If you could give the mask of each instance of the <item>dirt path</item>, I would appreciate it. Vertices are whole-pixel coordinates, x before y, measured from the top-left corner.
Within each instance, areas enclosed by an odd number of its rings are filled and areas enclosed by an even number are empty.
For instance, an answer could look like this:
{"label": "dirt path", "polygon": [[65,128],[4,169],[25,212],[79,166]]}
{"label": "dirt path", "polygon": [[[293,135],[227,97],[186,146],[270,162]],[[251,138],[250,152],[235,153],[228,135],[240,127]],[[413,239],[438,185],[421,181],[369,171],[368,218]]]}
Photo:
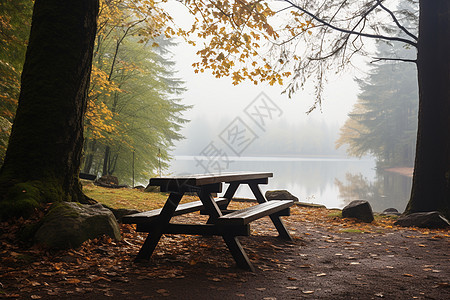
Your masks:
{"label": "dirt path", "polygon": [[[129,227],[123,227],[124,241],[114,242],[106,238],[85,243],[80,249],[46,254],[37,249],[27,250],[18,248],[11,244],[11,237],[3,233],[1,241],[0,297],[24,299],[352,299],[450,299],[449,277],[450,273],[449,231],[410,230],[393,227],[390,220],[380,220],[375,224],[367,225],[348,220],[332,217],[332,212],[325,209],[296,208],[293,215],[284,219],[296,240],[291,244],[275,238],[275,231],[268,220],[261,220],[252,226],[253,236],[239,238],[256,268],[254,273],[246,272],[235,268],[233,260],[220,237],[175,236],[163,237],[149,264],[134,264],[133,259],[143,241],[143,236],[137,234]],[[188,218],[201,219],[197,214]]]}

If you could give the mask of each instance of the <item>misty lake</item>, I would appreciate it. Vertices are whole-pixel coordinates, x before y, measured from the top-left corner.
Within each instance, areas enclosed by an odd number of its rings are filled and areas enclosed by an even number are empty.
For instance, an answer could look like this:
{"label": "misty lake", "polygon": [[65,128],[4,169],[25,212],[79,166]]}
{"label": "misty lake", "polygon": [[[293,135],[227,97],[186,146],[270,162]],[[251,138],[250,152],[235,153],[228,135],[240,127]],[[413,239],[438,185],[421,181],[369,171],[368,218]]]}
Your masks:
{"label": "misty lake", "polygon": [[[230,162],[222,172],[244,171],[271,172],[275,175],[269,179],[269,185],[260,185],[263,193],[267,190],[286,189],[300,199],[298,201],[322,204],[329,208],[342,208],[353,200],[364,199],[369,201],[374,211],[381,212],[387,208],[393,207],[403,213],[409,198],[411,187],[411,178],[396,174],[381,171],[377,172],[375,168],[375,163],[373,159],[330,158],[323,157],[230,157]],[[195,156],[175,156],[167,173],[173,175],[204,174],[205,169]],[[248,186],[241,186],[235,196],[245,198],[252,198],[252,194]]]}

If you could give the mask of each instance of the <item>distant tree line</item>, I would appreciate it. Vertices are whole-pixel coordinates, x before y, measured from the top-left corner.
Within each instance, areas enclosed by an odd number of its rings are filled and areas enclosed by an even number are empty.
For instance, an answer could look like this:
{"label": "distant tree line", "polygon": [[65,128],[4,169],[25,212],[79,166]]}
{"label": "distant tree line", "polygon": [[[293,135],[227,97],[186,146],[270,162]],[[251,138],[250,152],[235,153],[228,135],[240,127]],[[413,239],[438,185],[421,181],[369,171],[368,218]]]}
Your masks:
{"label": "distant tree line", "polygon": [[[316,120],[310,120],[301,122],[291,123],[284,119],[277,122],[272,123],[267,127],[265,132],[259,134],[257,138],[242,152],[241,156],[341,156],[345,156],[345,149],[336,150],[334,144],[339,135],[339,124]],[[224,119],[213,122],[204,119],[202,120],[196,120],[185,130],[185,135],[189,137],[189,141],[183,142],[179,144],[174,152],[175,155],[199,155],[203,148],[207,146],[209,142],[213,141],[216,147],[219,147],[230,156],[235,155],[218,137],[222,131],[226,128],[230,120]]]}

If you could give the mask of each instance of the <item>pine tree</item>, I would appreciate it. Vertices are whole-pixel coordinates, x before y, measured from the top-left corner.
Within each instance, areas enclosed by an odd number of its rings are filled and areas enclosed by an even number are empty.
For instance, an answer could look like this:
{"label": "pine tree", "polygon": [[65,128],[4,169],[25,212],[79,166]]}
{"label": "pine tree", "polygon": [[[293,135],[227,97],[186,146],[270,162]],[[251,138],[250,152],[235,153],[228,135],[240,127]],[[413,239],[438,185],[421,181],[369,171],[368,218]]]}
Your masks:
{"label": "pine tree", "polygon": [[[109,69],[108,80],[116,87],[109,91],[92,92],[93,100],[98,104],[104,105],[111,114],[109,124],[103,127],[93,126],[91,118],[87,118],[88,137],[86,142],[84,172],[106,175],[114,175],[120,178],[121,182],[132,183],[133,176],[136,181],[147,180],[158,168],[161,160],[163,167],[167,166],[167,162],[169,158],[168,151],[173,145],[174,141],[183,138],[178,132],[186,121],[180,114],[189,107],[181,104],[179,96],[184,90],[182,81],[173,77],[173,69],[174,63],[168,58],[170,54],[168,48],[174,45],[169,41],[161,38],[143,43],[136,35],[125,36],[120,30],[116,36],[111,36],[109,40],[103,40],[93,64],[97,69],[106,73]],[[122,37],[119,48],[117,42]]]}
{"label": "pine tree", "polygon": [[[361,90],[358,100],[349,116],[349,118],[341,129],[341,134],[336,143],[337,147],[348,144],[347,154],[359,157],[370,153],[375,156],[379,165],[390,166],[408,166],[412,167],[414,163],[417,126],[418,100],[417,71],[415,65],[408,63],[392,62],[376,64],[365,79],[357,81]],[[381,58],[386,57],[400,57],[405,58],[413,56],[414,52],[408,48],[392,47],[393,45],[382,42],[377,45],[377,56]],[[399,9],[413,11],[413,5],[407,2],[402,2]],[[406,25],[413,29],[417,28],[416,19],[412,18]]]}

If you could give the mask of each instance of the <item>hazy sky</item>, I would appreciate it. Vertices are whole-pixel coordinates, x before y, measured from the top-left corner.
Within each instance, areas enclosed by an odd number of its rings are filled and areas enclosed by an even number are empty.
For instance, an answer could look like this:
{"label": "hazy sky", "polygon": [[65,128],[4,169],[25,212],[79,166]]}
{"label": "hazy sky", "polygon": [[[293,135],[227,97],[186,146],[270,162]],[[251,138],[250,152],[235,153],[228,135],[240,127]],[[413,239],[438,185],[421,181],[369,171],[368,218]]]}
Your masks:
{"label": "hazy sky", "polygon": [[[362,72],[354,69],[340,74],[334,74],[330,72],[324,94],[324,100],[321,110],[317,109],[309,115],[305,113],[314,102],[314,87],[310,85],[304,90],[299,90],[290,100],[285,94],[281,94],[284,88],[278,85],[271,86],[265,83],[257,85],[244,82],[234,87],[230,78],[215,78],[207,71],[201,74],[195,74],[191,63],[198,61],[195,48],[180,40],[178,46],[171,49],[174,54],[173,58],[176,62],[177,77],[183,80],[188,90],[182,95],[184,104],[195,105],[190,111],[186,112],[185,117],[192,121],[185,127],[195,126],[195,122],[205,118],[213,122],[218,119],[222,120],[228,118],[230,122],[242,113],[246,106],[250,103],[262,92],[278,105],[282,113],[282,117],[291,123],[303,122],[310,119],[324,120],[333,124],[343,125],[356,99],[358,92],[358,87],[352,78],[364,76]],[[192,18],[179,3],[173,2],[171,12],[178,24],[189,26]],[[189,141],[189,136],[186,136],[184,143]]]}

